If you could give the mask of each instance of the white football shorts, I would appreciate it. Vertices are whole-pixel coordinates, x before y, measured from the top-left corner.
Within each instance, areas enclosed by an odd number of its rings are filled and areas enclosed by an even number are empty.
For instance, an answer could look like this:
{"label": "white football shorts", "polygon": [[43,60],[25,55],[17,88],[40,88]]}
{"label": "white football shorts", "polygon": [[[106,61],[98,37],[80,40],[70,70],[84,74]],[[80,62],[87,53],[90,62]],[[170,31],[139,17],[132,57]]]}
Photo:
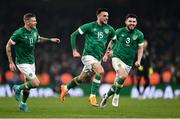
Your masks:
{"label": "white football shorts", "polygon": [[81,60],[84,65],[83,70],[83,71],[88,70],[92,70],[92,64],[97,63],[101,63],[101,62],[97,60],[97,59],[90,55],[84,55],[86,56],[82,56]]}
{"label": "white football shorts", "polygon": [[128,65],[126,65],[123,61],[116,57],[113,57],[112,60],[112,64],[115,71],[117,71],[121,68],[124,68],[127,73],[129,73],[132,67]]}
{"label": "white football shorts", "polygon": [[30,80],[36,78],[37,77],[35,73],[35,64],[17,64],[17,66],[21,73],[23,73],[25,77],[26,78]]}

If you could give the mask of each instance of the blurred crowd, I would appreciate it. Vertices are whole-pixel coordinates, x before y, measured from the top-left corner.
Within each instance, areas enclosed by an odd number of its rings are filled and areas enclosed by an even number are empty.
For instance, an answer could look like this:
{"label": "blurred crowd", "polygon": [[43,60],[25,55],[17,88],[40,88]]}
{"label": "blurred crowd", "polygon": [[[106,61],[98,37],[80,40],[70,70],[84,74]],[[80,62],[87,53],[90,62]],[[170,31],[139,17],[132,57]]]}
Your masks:
{"label": "blurred crowd", "polygon": [[[161,3],[160,1],[134,1],[117,0],[113,1],[107,0],[102,3],[94,0],[84,1],[79,0],[75,1],[72,0],[68,1],[61,1],[41,0],[34,2],[30,0],[24,1],[8,1],[0,1],[0,69],[0,73],[2,77],[2,82],[6,82],[4,78],[5,72],[9,70],[8,67],[8,62],[5,50],[5,46],[9,38],[16,29],[23,25],[22,17],[24,13],[29,12],[34,12],[37,16],[38,23],[38,27],[40,35],[48,37],[58,37],[61,39],[61,43],[57,45],[52,43],[36,44],[36,70],[37,74],[47,72],[53,80],[58,75],[68,72],[72,74],[73,76],[79,74],[83,66],[80,59],[73,59],[72,54],[70,43],[70,34],[75,30],[81,25],[87,22],[90,22],[96,19],[95,16],[95,12],[98,7],[105,7],[109,9],[110,18],[109,19],[109,23],[116,29],[123,26],[124,21],[124,17],[127,13],[132,12],[136,13],[138,16],[138,27],[144,32],[145,38],[149,43],[149,51],[151,56],[153,69],[157,72],[161,74],[162,72],[167,70],[171,72],[174,78],[176,83],[180,84],[180,18],[179,14],[180,9],[176,3],[170,2],[172,3],[165,2]],[[77,42],[79,50],[82,52],[84,46],[84,42],[83,37],[80,37]],[[110,63],[103,63],[106,72],[112,70],[112,67]],[[168,6],[171,5],[171,8]]]}

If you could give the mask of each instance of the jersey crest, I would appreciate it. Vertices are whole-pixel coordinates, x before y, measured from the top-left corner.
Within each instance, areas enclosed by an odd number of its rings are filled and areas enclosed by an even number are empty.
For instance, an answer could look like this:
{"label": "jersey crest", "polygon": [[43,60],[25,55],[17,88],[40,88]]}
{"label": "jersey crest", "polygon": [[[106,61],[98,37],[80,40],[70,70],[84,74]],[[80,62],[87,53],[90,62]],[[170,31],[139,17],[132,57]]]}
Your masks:
{"label": "jersey crest", "polygon": [[132,39],[135,40],[139,37],[137,35],[133,35]]}
{"label": "jersey crest", "polygon": [[104,32],[107,34],[109,34],[109,29],[104,29]]}

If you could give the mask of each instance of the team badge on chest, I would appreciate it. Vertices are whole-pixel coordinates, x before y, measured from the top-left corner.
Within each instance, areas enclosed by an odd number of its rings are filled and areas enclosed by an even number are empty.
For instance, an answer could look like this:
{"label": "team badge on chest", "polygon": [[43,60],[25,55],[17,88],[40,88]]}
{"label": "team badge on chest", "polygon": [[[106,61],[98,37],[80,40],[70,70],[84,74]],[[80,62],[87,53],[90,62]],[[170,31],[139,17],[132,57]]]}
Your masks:
{"label": "team badge on chest", "polygon": [[135,40],[139,37],[137,35],[133,35],[132,39]]}
{"label": "team badge on chest", "polygon": [[104,32],[107,34],[109,34],[109,29],[104,29]]}

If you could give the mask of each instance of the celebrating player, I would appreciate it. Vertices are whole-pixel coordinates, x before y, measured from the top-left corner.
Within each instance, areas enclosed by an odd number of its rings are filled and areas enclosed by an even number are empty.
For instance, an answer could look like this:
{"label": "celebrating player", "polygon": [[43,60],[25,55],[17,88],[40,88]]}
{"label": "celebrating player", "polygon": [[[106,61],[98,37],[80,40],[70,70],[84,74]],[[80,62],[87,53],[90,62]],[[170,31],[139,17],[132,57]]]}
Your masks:
{"label": "celebrating player", "polygon": [[[115,43],[111,42],[110,43],[108,46],[108,49],[106,53],[103,58],[104,61],[108,61],[107,60],[112,54],[112,63],[113,67],[116,72],[116,78],[110,89],[104,96],[100,104],[100,107],[103,108],[105,107],[108,99],[111,95],[114,95],[112,102],[112,104],[114,107],[118,107],[119,101],[119,96],[120,90],[123,86],[124,81],[127,77],[135,59],[136,51],[138,51],[137,58],[137,59],[135,62],[135,66],[139,67],[143,53],[144,36],[142,32],[136,28],[137,22],[137,16],[134,14],[128,14],[125,19],[125,23],[126,27],[120,28],[116,30],[117,41]],[[111,52],[112,47],[113,45],[113,49]]]}
{"label": "celebrating player", "polygon": [[71,38],[71,44],[73,51],[73,57],[79,57],[81,56],[79,52],[77,51],[76,44],[77,36],[85,34],[85,47],[83,51],[83,55],[81,59],[83,64],[84,64],[84,67],[80,75],[76,77],[73,78],[69,84],[61,86],[61,93],[60,98],[61,102],[63,102],[68,91],[69,90],[74,87],[78,85],[87,78],[88,75],[92,75],[91,76],[95,75],[95,77],[93,80],[91,89],[91,93],[89,99],[91,105],[94,106],[99,106],[96,99],[96,94],[98,89],[101,82],[101,80],[104,74],[104,70],[101,64],[101,60],[106,50],[106,44],[108,41],[108,39],[115,40],[116,38],[114,29],[109,25],[107,24],[109,16],[107,9],[103,8],[99,8],[96,12],[97,17],[97,21],[94,21],[83,25],[79,27],[76,31],[72,33]]}
{"label": "celebrating player", "polygon": [[[16,30],[10,38],[6,46],[6,50],[9,62],[9,67],[11,71],[16,71],[16,68],[17,66],[21,73],[24,74],[25,79],[25,83],[20,85],[15,85],[14,84],[13,89],[15,93],[15,97],[17,101],[20,101],[19,108],[25,112],[29,111],[28,110],[28,107],[26,103],[26,101],[29,95],[30,89],[38,87],[40,84],[40,82],[37,77],[35,73],[35,59],[34,54],[35,44],[38,42],[46,42],[44,41],[51,42],[55,42],[59,43],[60,41],[60,39],[56,38],[46,38],[39,36],[39,34],[36,27],[37,21],[36,22],[36,17],[35,15],[31,13],[26,13],[23,18],[24,22],[24,26]],[[14,44],[15,46],[15,56],[16,62],[14,63],[12,57],[11,48]],[[22,92],[22,97],[21,94],[21,90]]]}

